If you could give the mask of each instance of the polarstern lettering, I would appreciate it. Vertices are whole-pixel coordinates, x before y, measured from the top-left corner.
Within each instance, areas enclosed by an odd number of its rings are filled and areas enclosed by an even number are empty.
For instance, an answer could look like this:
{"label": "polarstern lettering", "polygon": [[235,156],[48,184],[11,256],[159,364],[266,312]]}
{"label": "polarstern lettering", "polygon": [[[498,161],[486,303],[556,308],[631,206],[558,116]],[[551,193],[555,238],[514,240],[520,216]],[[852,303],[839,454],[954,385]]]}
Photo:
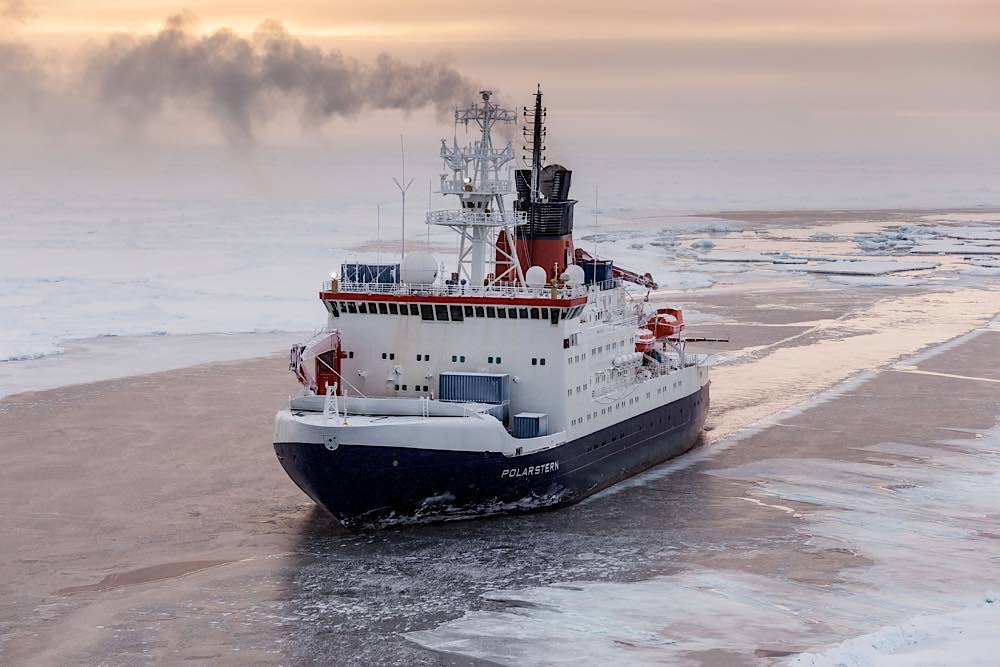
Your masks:
{"label": "polarstern lettering", "polygon": [[520,468],[516,468],[504,469],[501,474],[501,478],[514,478],[533,475],[543,474],[559,470],[559,461],[554,461],[545,464]]}

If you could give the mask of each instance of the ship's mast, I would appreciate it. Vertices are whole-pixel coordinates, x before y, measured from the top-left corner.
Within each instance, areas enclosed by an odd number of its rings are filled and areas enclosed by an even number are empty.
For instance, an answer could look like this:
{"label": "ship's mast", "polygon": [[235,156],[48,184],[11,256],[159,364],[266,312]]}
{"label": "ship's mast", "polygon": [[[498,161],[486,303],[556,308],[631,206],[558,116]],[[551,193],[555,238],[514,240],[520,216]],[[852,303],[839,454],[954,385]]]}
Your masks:
{"label": "ship's mast", "polygon": [[532,152],[531,175],[531,202],[536,203],[541,200],[540,190],[540,181],[543,146],[542,141],[545,130],[543,124],[546,111],[542,106],[542,95],[539,84],[536,91],[534,110],[532,116]]}
{"label": "ship's mast", "polygon": [[[441,174],[441,194],[457,195],[460,202],[460,210],[428,211],[427,223],[449,226],[461,236],[457,273],[474,287],[503,282],[524,283],[521,268],[509,251],[497,247],[497,235],[504,235],[507,241],[506,248],[514,248],[513,229],[527,220],[524,215],[506,212],[503,196],[513,192],[508,165],[513,159],[513,145],[509,142],[501,149],[495,149],[491,132],[496,124],[512,124],[517,122],[516,113],[491,102],[492,90],[480,91],[482,102],[455,111],[456,136],[450,148],[442,139],[441,156],[448,173]],[[460,124],[466,127],[475,122],[480,131],[479,140],[460,148],[457,141],[457,129]],[[506,267],[502,272],[496,269],[500,264]]]}

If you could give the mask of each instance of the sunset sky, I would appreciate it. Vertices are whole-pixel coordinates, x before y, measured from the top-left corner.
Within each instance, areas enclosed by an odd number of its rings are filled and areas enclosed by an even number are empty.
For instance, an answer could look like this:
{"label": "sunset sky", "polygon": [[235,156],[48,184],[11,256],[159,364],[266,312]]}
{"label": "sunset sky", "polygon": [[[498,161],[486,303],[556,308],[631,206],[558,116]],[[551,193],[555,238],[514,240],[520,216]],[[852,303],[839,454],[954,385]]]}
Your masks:
{"label": "sunset sky", "polygon": [[[8,99],[0,99],[0,142],[24,143],[33,136],[85,138],[121,136],[111,112],[103,108],[77,109],[79,90],[65,84],[85,53],[106,44],[114,34],[155,35],[169,16],[185,12],[195,35],[205,35],[228,28],[249,40],[262,21],[278,20],[295,40],[369,64],[382,52],[404,63],[434,62],[458,72],[470,86],[495,88],[513,105],[525,104],[538,81],[561,122],[551,142],[566,145],[585,139],[595,145],[655,153],[773,152],[799,154],[928,154],[956,158],[1000,154],[1000,3],[995,0],[841,0],[832,3],[797,0],[658,0],[549,2],[458,3],[453,0],[347,2],[311,0],[258,0],[173,3],[150,0],[0,0],[3,16],[0,42],[31,51],[36,68],[0,74]],[[249,114],[254,133],[262,142],[310,142],[319,136],[332,141],[381,142],[388,147],[399,131],[385,133],[387,125],[428,140],[441,134],[443,117],[421,107],[402,113],[376,110],[335,114],[304,130],[285,104],[275,103],[274,108]],[[146,127],[157,140],[232,142],[228,127],[183,103],[164,106]],[[62,98],[15,92],[43,68],[61,87]]]}

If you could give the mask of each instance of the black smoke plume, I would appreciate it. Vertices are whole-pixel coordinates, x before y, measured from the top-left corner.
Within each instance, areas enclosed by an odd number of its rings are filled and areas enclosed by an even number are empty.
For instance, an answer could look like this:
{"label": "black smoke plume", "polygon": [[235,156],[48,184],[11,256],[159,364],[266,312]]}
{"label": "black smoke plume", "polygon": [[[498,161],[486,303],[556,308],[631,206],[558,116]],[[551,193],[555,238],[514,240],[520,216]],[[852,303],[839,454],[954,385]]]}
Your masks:
{"label": "black smoke plume", "polygon": [[305,126],[316,126],[333,117],[349,117],[365,110],[414,110],[428,107],[443,112],[475,95],[475,85],[445,62],[406,63],[383,53],[372,63],[364,63],[335,51],[307,45],[288,33],[278,21],[265,21],[249,39],[225,29],[206,35],[196,33],[197,20],[188,13],[170,17],[156,35],[120,35],[86,49],[80,64],[69,77],[45,77],[39,56],[24,44],[0,43],[0,82],[10,84],[26,102],[36,104],[47,96],[52,103],[79,95],[101,116],[117,117],[133,128],[144,128],[166,109],[198,109],[213,119],[225,138],[235,147],[253,143],[255,126],[290,108],[296,112]]}

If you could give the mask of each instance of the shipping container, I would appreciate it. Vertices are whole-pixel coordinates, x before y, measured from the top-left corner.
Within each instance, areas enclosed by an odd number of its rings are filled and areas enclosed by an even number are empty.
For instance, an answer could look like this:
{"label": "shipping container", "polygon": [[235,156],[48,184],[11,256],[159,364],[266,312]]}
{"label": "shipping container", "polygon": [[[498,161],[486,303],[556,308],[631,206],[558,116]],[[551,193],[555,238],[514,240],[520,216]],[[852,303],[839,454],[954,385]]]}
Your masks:
{"label": "shipping container", "polygon": [[341,276],[343,281],[349,283],[365,283],[398,284],[400,280],[400,264],[380,264],[346,263],[341,265]]}
{"label": "shipping container", "polygon": [[512,435],[516,438],[532,438],[542,436],[547,434],[547,414],[522,412],[514,416],[512,428]]}
{"label": "shipping container", "polygon": [[577,265],[583,269],[585,278],[585,284],[601,283],[612,280],[613,276],[613,263],[609,260],[598,260],[577,263]]}
{"label": "shipping container", "polygon": [[438,398],[443,401],[470,402],[501,404],[509,401],[509,374],[461,373],[440,373]]}

